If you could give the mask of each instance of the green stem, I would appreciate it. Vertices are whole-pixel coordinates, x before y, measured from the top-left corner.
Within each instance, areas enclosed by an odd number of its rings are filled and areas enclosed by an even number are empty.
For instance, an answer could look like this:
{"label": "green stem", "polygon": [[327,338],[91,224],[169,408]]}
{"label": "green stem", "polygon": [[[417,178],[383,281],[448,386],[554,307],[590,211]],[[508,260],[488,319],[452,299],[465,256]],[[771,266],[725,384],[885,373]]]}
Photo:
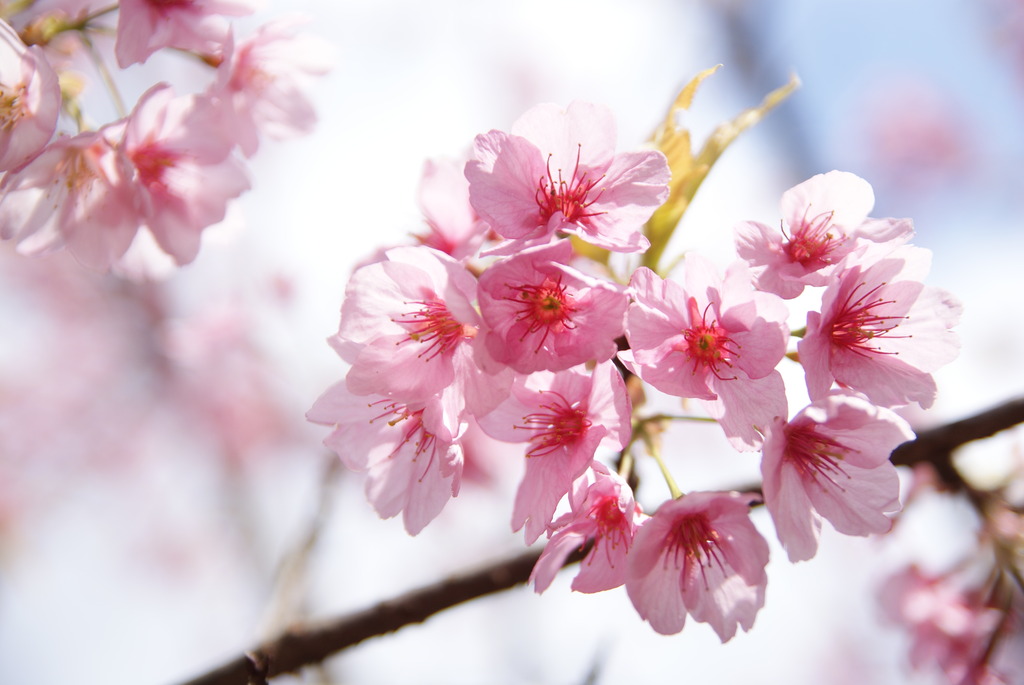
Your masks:
{"label": "green stem", "polygon": [[645,432],[643,438],[649,453],[655,460],[659,467],[673,498],[676,499],[681,498],[683,494],[669,471],[660,454],[660,450],[650,436]]}

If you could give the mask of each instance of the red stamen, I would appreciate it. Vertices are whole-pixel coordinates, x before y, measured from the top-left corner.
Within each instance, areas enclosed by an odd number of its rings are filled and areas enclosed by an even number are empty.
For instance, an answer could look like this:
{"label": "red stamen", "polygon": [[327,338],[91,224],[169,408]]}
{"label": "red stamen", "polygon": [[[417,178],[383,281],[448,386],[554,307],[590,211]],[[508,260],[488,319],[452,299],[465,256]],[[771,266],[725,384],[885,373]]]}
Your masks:
{"label": "red stamen", "polygon": [[808,477],[814,480],[821,478],[831,483],[841,490],[845,491],[836,479],[841,476],[849,480],[850,476],[839,465],[850,451],[831,438],[821,434],[812,426],[794,427],[788,426],[786,430],[787,445],[784,459],[795,467],[802,477]]}
{"label": "red stamen", "polygon": [[831,255],[843,241],[844,237],[832,229],[832,222],[834,210],[814,216],[809,221],[806,215],[791,237],[787,235],[788,240],[784,248],[788,256],[794,261],[806,266],[811,265],[819,268],[833,263]]}
{"label": "red stamen", "polygon": [[724,572],[725,562],[719,545],[721,537],[704,514],[690,514],[677,520],[675,526],[666,539],[665,563],[667,568],[670,555],[674,566],[684,569],[687,581],[691,580],[698,568],[706,589],[709,587],[705,569],[714,563]]}
{"label": "red stamen", "polygon": [[605,190],[600,188],[591,198],[591,193],[604,176],[595,180],[588,180],[586,172],[580,172],[581,145],[579,147],[572,175],[568,181],[563,179],[561,168],[557,173],[557,179],[553,176],[550,165],[552,155],[549,154],[547,162],[547,174],[539,179],[535,199],[540,209],[541,222],[545,224],[557,213],[561,213],[568,223],[578,223],[590,217],[599,215],[605,212],[591,212],[587,209],[596,202]]}
{"label": "red stamen", "polygon": [[422,421],[423,409],[415,410],[410,410],[408,406],[389,399],[383,399],[370,404],[371,407],[377,404],[382,404],[383,412],[371,419],[369,423],[389,417],[387,422],[392,428],[405,421],[410,423],[405,427],[402,437],[388,457],[392,458],[405,446],[411,444],[413,448],[413,462],[417,461],[422,455],[427,454],[428,458],[417,480],[422,481],[433,461],[437,445],[436,436],[425,429]]}
{"label": "red stamen", "polygon": [[866,357],[869,353],[882,354],[897,354],[893,352],[885,352],[869,343],[876,338],[883,337],[896,338],[909,336],[900,336],[888,335],[904,320],[905,316],[885,316],[872,312],[875,308],[896,303],[895,300],[886,300],[875,296],[887,283],[875,286],[855,299],[855,294],[867,284],[861,283],[852,289],[832,322],[830,334],[833,345],[845,348]]}
{"label": "red stamen", "polygon": [[541,391],[553,397],[548,403],[540,405],[540,411],[523,416],[523,424],[514,427],[535,431],[534,435],[530,438],[531,448],[527,453],[528,457],[545,456],[580,439],[591,426],[586,409],[582,401],[570,404],[562,395],[554,391]]}
{"label": "red stamen", "polygon": [[685,352],[693,362],[693,374],[697,373],[700,367],[705,367],[719,380],[734,380],[736,376],[724,377],[720,374],[719,366],[733,367],[732,361],[738,356],[739,348],[731,339],[725,329],[718,325],[715,319],[708,322],[708,313],[711,307],[710,302],[703,312],[699,312],[695,298],[691,297],[688,302],[691,327],[683,332],[685,344],[680,351]]}
{"label": "red stamen", "polygon": [[503,299],[516,303],[519,310],[515,318],[515,322],[528,322],[528,326],[521,339],[543,330],[543,335],[537,345],[536,350],[540,350],[552,330],[558,331],[576,328],[571,318],[577,309],[575,299],[567,294],[559,276],[557,280],[547,276],[539,286],[527,285],[509,287],[518,292],[518,296],[507,297]]}
{"label": "red stamen", "polygon": [[410,341],[428,344],[426,349],[418,355],[428,361],[441,354],[448,354],[462,341],[475,335],[476,329],[457,321],[442,301],[436,298],[408,303],[422,305],[420,309],[406,314],[400,319],[393,319],[394,322],[406,325],[410,331],[407,339],[402,340],[399,344]]}

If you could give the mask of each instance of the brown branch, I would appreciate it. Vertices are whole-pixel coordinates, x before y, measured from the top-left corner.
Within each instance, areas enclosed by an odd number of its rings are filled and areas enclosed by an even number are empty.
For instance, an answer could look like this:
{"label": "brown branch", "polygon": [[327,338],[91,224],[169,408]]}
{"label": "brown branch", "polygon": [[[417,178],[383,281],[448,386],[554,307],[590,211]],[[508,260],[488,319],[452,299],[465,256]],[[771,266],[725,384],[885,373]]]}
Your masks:
{"label": "brown branch", "polygon": [[915,439],[898,447],[892,454],[892,462],[897,465],[913,466],[922,463],[930,463],[946,485],[959,489],[966,485],[954,466],[952,456],[955,449],[969,442],[985,438],[1024,422],[1024,396],[1009,400],[982,412],[966,418],[919,432]]}
{"label": "brown branch", "polygon": [[[361,611],[324,622],[295,628],[218,668],[183,685],[262,685],[267,679],[321,662],[330,656],[368,638],[392,632],[410,624],[422,622],[434,614],[464,602],[525,583],[540,554],[540,550],[528,550],[518,555],[410,592]],[[967,442],[988,437],[1024,422],[1024,397],[1014,399],[965,419],[923,431],[914,440],[897,447],[891,459],[900,466],[930,462],[949,484],[963,483],[952,464],[952,451]],[[587,553],[585,549],[577,552],[566,561],[566,565],[578,562]]]}
{"label": "brown branch", "polygon": [[[189,681],[184,685],[250,685],[282,674],[294,672],[305,666],[321,662],[331,655],[354,645],[368,638],[393,632],[407,625],[422,622],[434,614],[467,601],[508,589],[526,582],[540,554],[540,550],[528,550],[474,571],[455,576],[440,582],[414,590],[366,609],[326,622],[294,628],[204,675]],[[579,562],[587,550],[579,550],[566,561],[566,565]]]}

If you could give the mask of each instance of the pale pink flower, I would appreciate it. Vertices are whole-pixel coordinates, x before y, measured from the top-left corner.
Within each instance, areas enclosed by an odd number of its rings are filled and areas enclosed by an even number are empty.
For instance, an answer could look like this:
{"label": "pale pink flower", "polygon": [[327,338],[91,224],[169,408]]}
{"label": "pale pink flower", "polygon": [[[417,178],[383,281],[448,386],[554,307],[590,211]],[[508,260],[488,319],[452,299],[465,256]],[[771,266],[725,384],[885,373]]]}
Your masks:
{"label": "pale pink flower", "polygon": [[139,220],[129,182],[132,172],[131,163],[111,142],[120,134],[121,127],[115,126],[74,136],[58,138],[28,164],[15,171],[8,172],[0,185],[0,237],[17,240],[19,250],[27,254],[41,254],[66,247],[83,265],[104,271],[127,250],[138,230]]}
{"label": "pale pink flower", "polygon": [[48,144],[55,130],[62,100],[57,76],[39,47],[26,47],[16,32],[4,21],[0,19],[0,172],[13,169],[33,158]]}
{"label": "pale pink flower", "polygon": [[1001,610],[988,606],[981,591],[968,587],[952,576],[930,574],[913,565],[890,577],[881,590],[880,599],[887,618],[894,623],[905,627],[911,634],[910,663],[916,670],[925,671],[937,668],[943,672],[950,683],[961,685],[993,685],[999,681],[986,664],[986,651],[1000,622]]}
{"label": "pale pink flower", "polygon": [[621,287],[585,274],[567,265],[574,255],[569,241],[561,241],[550,245],[527,249],[517,255],[495,262],[479,278],[479,304],[481,312],[489,327],[484,341],[495,359],[522,373],[544,370],[561,370],[589,361],[606,361],[617,353],[616,339],[624,333],[624,319],[628,298]]}
{"label": "pale pink flower", "polygon": [[475,254],[482,244],[489,230],[488,226],[480,220],[469,201],[469,184],[463,172],[464,165],[449,159],[426,160],[421,176],[417,196],[419,206],[425,218],[429,230],[428,234],[416,236],[420,243],[438,250],[460,260]]}
{"label": "pale pink flower", "polygon": [[628,554],[635,536],[640,508],[635,502],[631,490],[624,480],[599,462],[594,462],[589,473],[594,477],[577,479],[571,494],[572,511],[565,514],[552,523],[550,537],[531,574],[530,580],[539,594],[548,588],[570,554],[592,541],[592,547],[582,561],[578,572],[571,585],[573,590],[585,593],[596,593],[620,586],[625,583]]}
{"label": "pale pink flower", "polygon": [[821,399],[806,407],[788,422],[779,416],[766,427],[761,466],[765,504],[773,519],[779,539],[793,562],[809,559],[816,553],[822,518],[827,519],[837,531],[849,535],[865,535],[890,531],[893,521],[886,515],[899,510],[899,479],[889,457],[897,446],[914,437],[906,422],[892,411],[877,407],[858,396],[834,394]]}
{"label": "pale pink flower", "polygon": [[931,406],[937,391],[932,373],[956,357],[959,350],[958,336],[951,330],[959,320],[961,305],[948,293],[921,283],[930,265],[930,251],[905,244],[891,249],[883,245],[870,244],[849,255],[823,294],[821,312],[808,312],[806,336],[798,343],[798,353],[805,372],[808,391],[812,400],[826,396],[834,382],[863,393],[874,403],[888,407],[917,402],[924,408]]}
{"label": "pale pink flower", "polygon": [[785,389],[776,367],[785,354],[788,334],[785,303],[777,296],[752,290],[748,269],[738,261],[727,270],[724,280],[705,258],[690,254],[684,263],[684,284],[663,279],[646,267],[636,270],[630,284],[634,300],[628,307],[626,333],[630,349],[619,353],[619,358],[636,374],[662,392],[681,397],[700,399],[711,416],[718,420],[733,446],[740,450],[756,450],[762,439],[757,427],[765,427],[774,417],[787,415]]}
{"label": "pale pink flower", "polygon": [[837,264],[863,240],[878,242],[906,241],[913,234],[911,220],[871,219],[867,216],[875,203],[871,185],[852,173],[832,171],[825,174],[819,174],[788,190],[782,196],[781,209],[785,226],[779,230],[757,222],[743,222],[735,228],[738,255],[750,264],[758,288],[788,299],[798,296],[806,286],[824,286]]}
{"label": "pale pink flower", "polygon": [[315,77],[325,74],[331,69],[332,58],[329,44],[316,36],[297,33],[297,28],[307,21],[301,18],[288,17],[261,26],[251,37],[236,43],[232,37],[225,46],[224,60],[218,68],[218,78],[207,93],[218,102],[224,136],[238,145],[244,155],[249,158],[257,151],[261,134],[276,139],[293,138],[310,132],[318,119],[309,96]]}
{"label": "pale pink flower", "polygon": [[160,84],[145,93],[127,119],[121,146],[134,167],[136,200],[142,221],[150,230],[161,248],[181,264],[192,262],[198,253],[203,230],[225,219],[229,202],[250,187],[245,169],[237,159],[230,155],[231,143],[220,135],[213,118],[215,114],[208,100],[190,95],[176,98],[168,85]]}
{"label": "pale pink flower", "polygon": [[328,340],[342,358],[352,365],[346,379],[349,390],[358,395],[383,394],[405,402],[421,402],[454,385],[469,411],[478,415],[491,411],[507,394],[512,372],[490,359],[479,335],[483,322],[473,305],[477,289],[476,279],[464,266],[447,255],[423,246],[394,248],[385,252],[385,259],[357,269],[347,285],[338,333]]}
{"label": "pale pink flower", "polygon": [[334,428],[323,444],[337,453],[347,468],[368,474],[365,489],[367,498],[381,518],[389,518],[402,513],[405,529],[414,536],[439,514],[449,499],[458,494],[461,481],[463,458],[458,441],[465,427],[459,420],[454,394],[449,393],[429,398],[425,402],[407,404],[377,395],[355,396],[341,382],[326,390],[307,413],[308,420]]}
{"label": "pale pink flower", "polygon": [[580,367],[554,373],[542,371],[516,381],[508,398],[491,413],[480,418],[480,425],[491,436],[504,441],[530,443],[526,455],[526,471],[517,492],[512,517],[513,531],[524,527],[527,544],[535,541],[551,521],[559,501],[569,492],[573,482],[588,469],[598,449],[622,450],[632,433],[630,400],[621,375],[611,362],[602,362],[591,373]]}
{"label": "pale pink flower", "polygon": [[494,131],[478,136],[475,145],[476,160],[467,163],[466,175],[470,182],[470,199],[477,212],[497,233],[513,242],[499,253],[506,254],[524,244],[544,242],[556,235],[573,235],[602,248],[623,252],[642,252],[650,245],[640,229],[654,211],[667,199],[670,172],[664,155],[656,150],[615,153],[616,133],[612,113],[604,107],[575,101],[566,108],[551,104],[536,105],[514,123],[509,133]]}
{"label": "pale pink flower", "polygon": [[182,415],[184,420],[217,441],[218,451],[230,466],[239,466],[266,452],[267,447],[280,443],[293,432],[295,415],[283,399],[281,389],[276,383],[273,367],[257,346],[255,323],[242,302],[216,304],[193,318],[170,320],[163,333],[161,350],[167,358],[168,383],[161,385],[160,395]]}
{"label": "pale pink flower", "polygon": [[682,631],[688,613],[697,621],[709,623],[723,642],[733,638],[738,625],[746,632],[753,626],[757,612],[763,605],[767,578],[765,570],[769,555],[768,545],[749,519],[748,510],[755,497],[734,492],[696,492],[664,502],[651,518],[642,522],[631,549],[625,587],[636,610],[660,634],[673,634]]}
{"label": "pale pink flower", "polygon": [[125,68],[133,64],[146,61],[157,50],[167,47],[193,51],[203,56],[218,58],[231,28],[226,16],[244,16],[250,14],[261,4],[255,0],[120,0],[114,52],[119,66]]}

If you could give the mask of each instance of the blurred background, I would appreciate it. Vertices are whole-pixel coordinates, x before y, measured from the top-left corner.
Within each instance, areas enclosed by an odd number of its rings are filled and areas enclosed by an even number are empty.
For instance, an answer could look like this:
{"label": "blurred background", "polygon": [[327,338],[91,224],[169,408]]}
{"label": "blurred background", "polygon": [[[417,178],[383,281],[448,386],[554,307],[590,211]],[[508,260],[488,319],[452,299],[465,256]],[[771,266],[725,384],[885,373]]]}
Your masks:
{"label": "blurred background", "polygon": [[[196,262],[158,281],[141,283],[88,272],[64,254],[29,259],[0,244],[0,643],[0,683],[171,684],[195,676],[293,622],[355,610],[465,568],[523,549],[507,523],[520,466],[514,453],[486,453],[460,496],[419,536],[409,539],[398,520],[379,521],[363,497],[361,476],[344,473],[320,443],[327,431],[303,420],[314,399],[346,371],[324,340],[335,331],[344,286],[355,263],[424,229],[415,194],[425,158],[465,156],[476,133],[504,129],[536,102],[592,101],[608,105],[618,118],[620,149],[644,143],[684,83],[706,67],[724,65],[701,88],[684,121],[697,140],[797,74],[803,86],[763,122],[740,137],[714,167],[675,237],[675,250],[700,249],[723,266],[732,258],[732,226],[740,220],[778,221],[780,193],[816,173],[842,168],[868,179],[877,192],[874,216],[913,217],[917,244],[935,252],[930,282],[963,300],[962,357],[937,375],[940,393],[932,410],[907,414],[918,428],[959,418],[1024,392],[1024,174],[1024,4],[1018,0],[705,0],[529,0],[502,3],[447,0],[270,0],[264,11],[237,22],[240,36],[276,16],[301,10],[313,19],[306,29],[334,45],[337,67],[310,93],[321,118],[315,134],[295,141],[265,142],[251,164],[253,191],[242,197],[228,225],[210,233]],[[935,495],[916,502],[890,537],[845,539],[826,528],[817,558],[789,565],[763,512],[754,519],[773,546],[766,605],[752,630],[723,646],[708,626],[690,621],[680,636],[660,637],[636,616],[624,592],[574,596],[562,577],[541,598],[526,587],[471,603],[348,651],[316,670],[279,682],[376,684],[650,682],[831,684],[940,682],[908,671],[906,634],[883,622],[876,598],[880,580],[911,558],[938,570],[956,562],[974,542],[974,514],[951,497]],[[673,468],[690,487],[732,487],[757,474],[757,456],[734,454],[717,433],[680,433]],[[170,79],[183,91],[205,89],[208,75],[172,55],[120,75],[130,102],[157,79]],[[973,446],[965,456],[980,479],[1024,472],[1021,430]],[[654,486],[640,501],[665,497]]]}

